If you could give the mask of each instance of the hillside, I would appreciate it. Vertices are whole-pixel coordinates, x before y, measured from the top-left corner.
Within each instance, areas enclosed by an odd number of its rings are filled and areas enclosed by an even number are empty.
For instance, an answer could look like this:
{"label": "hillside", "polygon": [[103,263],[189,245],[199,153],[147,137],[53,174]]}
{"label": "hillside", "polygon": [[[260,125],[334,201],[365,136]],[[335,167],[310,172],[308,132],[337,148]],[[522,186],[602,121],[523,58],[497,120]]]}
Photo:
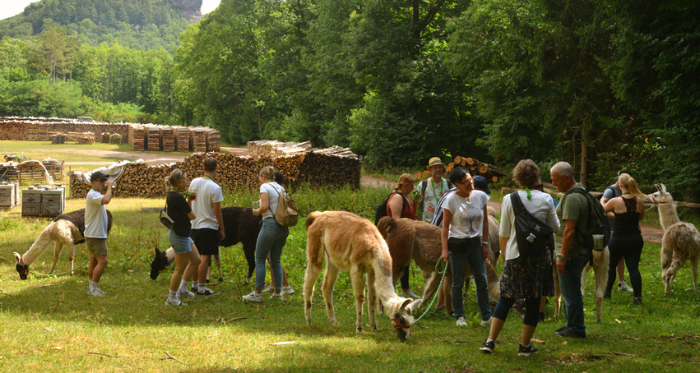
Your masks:
{"label": "hillside", "polygon": [[80,34],[80,42],[95,46],[103,42],[111,43],[116,42],[123,46],[143,50],[164,48],[172,53],[178,44],[178,36],[190,22],[201,20],[201,0],[42,0],[28,6],[22,14],[0,21],[0,39],[6,36],[21,39],[28,39],[40,33],[48,19],[64,27],[69,35]]}

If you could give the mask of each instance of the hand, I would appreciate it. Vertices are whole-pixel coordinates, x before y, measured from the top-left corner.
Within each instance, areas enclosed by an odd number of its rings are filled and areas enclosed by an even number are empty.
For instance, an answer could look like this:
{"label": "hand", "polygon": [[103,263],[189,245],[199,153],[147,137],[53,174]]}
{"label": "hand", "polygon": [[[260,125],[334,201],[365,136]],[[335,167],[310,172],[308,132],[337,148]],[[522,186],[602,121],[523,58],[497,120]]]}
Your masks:
{"label": "hand", "polygon": [[444,263],[448,263],[447,262],[449,258],[449,252],[447,251],[443,251],[441,256]]}
{"label": "hand", "polygon": [[114,180],[107,180],[106,183],[107,188],[109,191],[112,187],[114,183]]}
{"label": "hand", "polygon": [[221,235],[220,239],[223,240],[224,240],[226,236],[225,231],[222,227],[219,232],[220,232],[220,237]]}
{"label": "hand", "polygon": [[489,250],[488,244],[484,243],[482,243],[482,256],[484,260],[485,261],[486,261],[488,256]]}
{"label": "hand", "polygon": [[258,216],[256,215],[260,215],[260,213],[259,208],[257,209],[252,209],[252,211],[253,215]]}
{"label": "hand", "polygon": [[564,274],[566,273],[565,266],[566,262],[565,259],[561,258],[562,259],[557,259],[556,264],[557,269],[560,274]]}

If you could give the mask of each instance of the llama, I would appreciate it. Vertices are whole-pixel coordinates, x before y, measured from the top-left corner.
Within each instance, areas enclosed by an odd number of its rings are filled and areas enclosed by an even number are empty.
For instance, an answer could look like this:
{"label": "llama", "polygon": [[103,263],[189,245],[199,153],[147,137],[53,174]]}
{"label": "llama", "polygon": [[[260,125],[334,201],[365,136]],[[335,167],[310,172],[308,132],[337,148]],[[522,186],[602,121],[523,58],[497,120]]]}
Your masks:
{"label": "llama", "polygon": [[[262,217],[253,215],[252,208],[246,207],[226,207],[221,209],[226,237],[219,244],[220,247],[229,247],[241,242],[248,266],[248,273],[244,283],[249,283],[255,269],[255,247],[261,226]],[[159,273],[167,267],[174,259],[174,252],[171,247],[167,250],[162,252],[157,250],[151,265],[151,271],[150,276],[153,280],[157,279]],[[214,259],[219,273],[219,281],[222,281],[220,266],[220,257],[215,255]]]}
{"label": "llama", "polygon": [[[595,290],[596,306],[596,322],[601,324],[602,318],[602,307],[605,293],[605,289],[608,279],[608,273],[610,254],[608,247],[606,246],[603,251],[592,250],[592,266],[590,261],[581,273],[581,295],[585,294],[585,285],[587,273],[593,268],[596,284]],[[559,284],[557,268],[553,265],[554,289],[554,318],[559,316],[561,305],[561,292]]]}
{"label": "llama", "polygon": [[[402,275],[404,270],[410,263],[412,257],[416,264],[422,270],[425,281],[424,294],[422,298],[424,304],[428,302],[438,289],[442,276],[435,270],[437,262],[442,261],[441,228],[425,222],[408,219],[394,219],[390,217],[384,217],[379,222],[378,229],[386,241],[392,258],[392,277],[395,283]],[[494,306],[497,302],[500,294],[500,278],[491,264],[487,262],[487,274],[489,287],[490,301]],[[451,288],[451,271],[448,267],[443,284],[448,284],[447,289]],[[494,260],[495,254],[490,250],[489,261]],[[451,293],[448,289],[447,301],[451,303]],[[467,277],[471,273],[467,266]],[[495,241],[494,247],[498,247],[498,241]],[[496,229],[496,237],[498,233]]]}
{"label": "llama", "polygon": [[[56,217],[43,231],[25,254],[21,256],[16,252],[13,253],[17,262],[16,269],[23,281],[27,278],[29,266],[44,252],[52,241],[55,243],[54,248],[54,256],[52,265],[49,273],[53,273],[60,254],[64,245],[69,247],[68,253],[71,271],[71,274],[74,268],[75,244],[79,244],[85,242],[84,236],[85,226],[85,210],[81,209],[68,213],[62,214]],[[110,231],[112,226],[112,213],[107,209],[108,221],[108,231]]]}
{"label": "llama", "polygon": [[369,303],[368,310],[371,328],[378,330],[375,318],[376,296],[387,309],[386,314],[393,322],[397,336],[402,342],[407,339],[414,319],[412,313],[423,302],[419,299],[415,301],[398,296],[393,285],[392,276],[392,260],[386,243],[377,229],[370,221],[348,212],[340,211],[332,211],[320,212],[316,211],[308,215],[305,223],[307,231],[307,252],[308,262],[303,293],[304,297],[304,308],[307,324],[311,324],[311,309],[315,283],[322,269],[324,257],[328,257],[322,288],[327,314],[332,324],[337,326],[332,299],[334,286],[340,270],[350,272],[356,306],[356,329],[359,333],[363,328],[362,319],[365,291],[364,274],[367,274],[367,282]]}
{"label": "llama", "polygon": [[656,184],[657,192],[647,196],[658,208],[660,220],[664,233],[662,240],[661,258],[662,276],[665,291],[665,295],[670,295],[670,289],[677,272],[685,263],[689,259],[691,263],[691,269],[694,291],[699,292],[697,281],[697,276],[698,260],[700,256],[700,234],[694,225],[689,223],[681,222],[678,216],[671,194],[667,192],[664,184]]}

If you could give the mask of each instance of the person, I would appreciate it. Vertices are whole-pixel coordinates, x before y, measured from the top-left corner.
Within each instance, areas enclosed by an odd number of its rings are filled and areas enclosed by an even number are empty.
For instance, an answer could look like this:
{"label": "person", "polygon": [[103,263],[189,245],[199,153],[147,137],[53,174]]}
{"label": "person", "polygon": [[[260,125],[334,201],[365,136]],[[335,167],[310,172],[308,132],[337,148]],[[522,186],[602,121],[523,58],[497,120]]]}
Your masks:
{"label": "person", "polygon": [[[409,196],[414,190],[414,185],[415,179],[410,174],[402,174],[399,179],[398,185],[389,197],[387,204],[387,215],[395,219],[402,218],[416,220],[415,213],[417,205],[417,200],[411,201]],[[410,265],[405,268],[401,280],[402,293],[401,296],[406,298],[419,299],[420,297],[411,291],[409,280]]]}
{"label": "person", "polygon": [[189,291],[188,287],[193,275],[197,271],[200,264],[200,257],[197,249],[191,237],[191,225],[190,221],[196,218],[195,214],[183,194],[188,189],[188,181],[186,173],[180,169],[174,169],[165,180],[166,187],[171,189],[166,198],[166,211],[174,223],[168,234],[169,242],[175,253],[175,260],[176,266],[171,279],[169,294],[164,306],[183,304],[180,299],[191,299],[195,297],[194,293]]}
{"label": "person", "polygon": [[283,276],[281,262],[281,255],[289,233],[289,228],[279,225],[274,217],[274,212],[276,212],[280,196],[286,195],[284,187],[274,181],[274,169],[268,166],[262,168],[259,175],[261,183],[260,190],[260,207],[253,210],[253,215],[263,215],[262,226],[256,243],[255,256],[255,289],[249,294],[242,297],[243,301],[254,302],[262,302],[262,293],[265,283],[265,263],[268,253],[274,281],[274,291],[270,299],[284,300],[281,290]]}
{"label": "person", "polygon": [[566,162],[559,162],[550,169],[550,176],[554,185],[558,191],[565,194],[555,210],[560,221],[560,228],[555,237],[556,246],[561,248],[557,256],[556,266],[559,276],[560,289],[564,302],[564,310],[567,321],[567,325],[554,331],[558,335],[564,337],[585,338],[586,334],[582,295],[580,290],[581,286],[581,273],[591,257],[591,250],[578,244],[575,238],[577,227],[586,227],[588,223],[589,208],[586,196],[579,193],[571,193],[574,188],[586,189],[575,180],[573,168]]}
{"label": "person", "polygon": [[605,298],[610,298],[615,278],[616,263],[619,259],[624,258],[633,287],[633,304],[642,305],[642,280],[639,268],[640,258],[644,243],[639,225],[640,220],[644,219],[645,211],[643,197],[645,196],[639,189],[635,181],[629,173],[622,173],[618,179],[617,184],[622,193],[620,197],[614,197],[602,205],[607,213],[612,212],[615,216],[612,234],[608,247],[610,252],[610,265],[608,281],[605,294]]}
{"label": "person", "polygon": [[481,314],[481,326],[490,325],[492,321],[489,299],[487,277],[485,263],[488,253],[488,242],[481,237],[488,237],[487,203],[490,198],[484,192],[473,190],[472,177],[464,168],[458,167],[453,170],[450,176],[450,180],[458,190],[448,196],[443,207],[443,224],[441,233],[442,247],[442,258],[445,263],[449,259],[452,272],[452,296],[454,315],[457,319],[457,326],[467,326],[463,305],[462,290],[464,285],[466,264],[470,265],[476,285],[477,299]]}
{"label": "person", "polygon": [[[526,257],[520,256],[516,234],[514,209],[511,194],[503,198],[501,209],[501,220],[499,234],[501,253],[505,263],[500,284],[501,288],[500,297],[495,309],[489,335],[479,350],[489,354],[493,352],[497,338],[504,324],[509,311],[517,299],[525,299],[526,308],[518,355],[527,356],[538,352],[537,348],[533,347],[530,342],[538,324],[540,304],[542,297],[553,296],[554,288],[552,273],[552,251],[547,251],[538,256]],[[541,183],[539,175],[541,170],[531,159],[519,161],[513,171],[513,179],[522,189],[516,192],[528,212],[551,227],[554,232],[558,231],[560,225],[551,196],[536,189]]]}
{"label": "person", "polygon": [[[286,271],[282,264],[282,273],[283,275],[281,293],[284,295],[290,295],[295,293],[294,289],[289,285],[287,276]],[[266,287],[262,292],[264,293],[273,292],[274,290],[274,277],[272,269],[270,262],[270,258],[268,253],[267,260],[269,265],[269,269],[271,274],[271,284]],[[276,170],[274,179],[276,183],[286,188],[286,185],[284,177],[282,173]]]}
{"label": "person", "polygon": [[[103,296],[107,293],[98,288],[98,284],[105,269],[108,263],[108,248],[106,243],[108,236],[108,217],[105,205],[109,204],[112,198],[112,192],[114,181],[108,179],[107,175],[101,171],[96,171],[91,174],[90,179],[92,186],[86,197],[85,216],[85,227],[84,236],[89,255],[88,275],[89,281],[89,285],[88,296]],[[106,188],[106,191],[104,195],[100,192]]]}
{"label": "person", "polygon": [[489,195],[492,193],[488,187],[488,183],[486,179],[482,176],[478,175],[473,177],[473,179],[474,189],[477,190],[481,191]]}
{"label": "person", "polygon": [[416,201],[420,202],[417,210],[420,220],[426,222],[430,223],[433,218],[435,210],[440,200],[453,186],[450,181],[443,178],[442,176],[445,172],[445,168],[439,157],[432,157],[429,161],[428,169],[432,178],[421,181],[416,188],[421,192],[416,195]]}
{"label": "person", "polygon": [[221,204],[223,196],[220,186],[214,182],[217,172],[217,162],[216,158],[208,157],[203,162],[203,176],[193,179],[189,185],[191,206],[196,217],[192,223],[192,237],[195,245],[200,255],[200,262],[197,273],[193,276],[192,291],[205,296],[214,295],[213,291],[205,287],[206,281],[206,275],[209,268],[211,256],[219,254],[219,242],[225,238],[225,231],[221,209]]}
{"label": "person", "polygon": [[[630,171],[626,169],[620,169],[615,177],[616,182],[605,190],[600,201],[603,206],[611,199],[622,195],[619,185],[619,177],[624,174],[631,175]],[[617,271],[616,271],[618,278],[618,290],[621,291],[633,292],[633,289],[629,287],[624,278],[625,257],[621,257],[616,267]],[[614,227],[615,214],[609,213],[610,226]]]}

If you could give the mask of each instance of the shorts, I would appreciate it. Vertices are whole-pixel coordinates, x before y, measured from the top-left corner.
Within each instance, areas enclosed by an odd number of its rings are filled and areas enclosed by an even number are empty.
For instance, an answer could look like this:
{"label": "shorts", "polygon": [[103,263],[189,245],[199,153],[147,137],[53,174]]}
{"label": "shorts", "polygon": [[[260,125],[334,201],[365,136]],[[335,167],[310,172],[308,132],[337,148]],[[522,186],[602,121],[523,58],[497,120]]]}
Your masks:
{"label": "shorts", "polygon": [[107,238],[91,238],[85,237],[86,246],[90,254],[94,256],[108,256],[108,250],[106,242]]}
{"label": "shorts", "polygon": [[193,244],[193,240],[188,236],[184,237],[178,235],[171,229],[168,234],[168,237],[170,244],[173,248],[176,254],[184,254],[192,251],[191,246]]}
{"label": "shorts", "polygon": [[206,228],[200,229],[192,229],[193,234],[192,235],[193,240],[198,250],[200,255],[219,255],[219,249],[220,235],[218,230]]}

